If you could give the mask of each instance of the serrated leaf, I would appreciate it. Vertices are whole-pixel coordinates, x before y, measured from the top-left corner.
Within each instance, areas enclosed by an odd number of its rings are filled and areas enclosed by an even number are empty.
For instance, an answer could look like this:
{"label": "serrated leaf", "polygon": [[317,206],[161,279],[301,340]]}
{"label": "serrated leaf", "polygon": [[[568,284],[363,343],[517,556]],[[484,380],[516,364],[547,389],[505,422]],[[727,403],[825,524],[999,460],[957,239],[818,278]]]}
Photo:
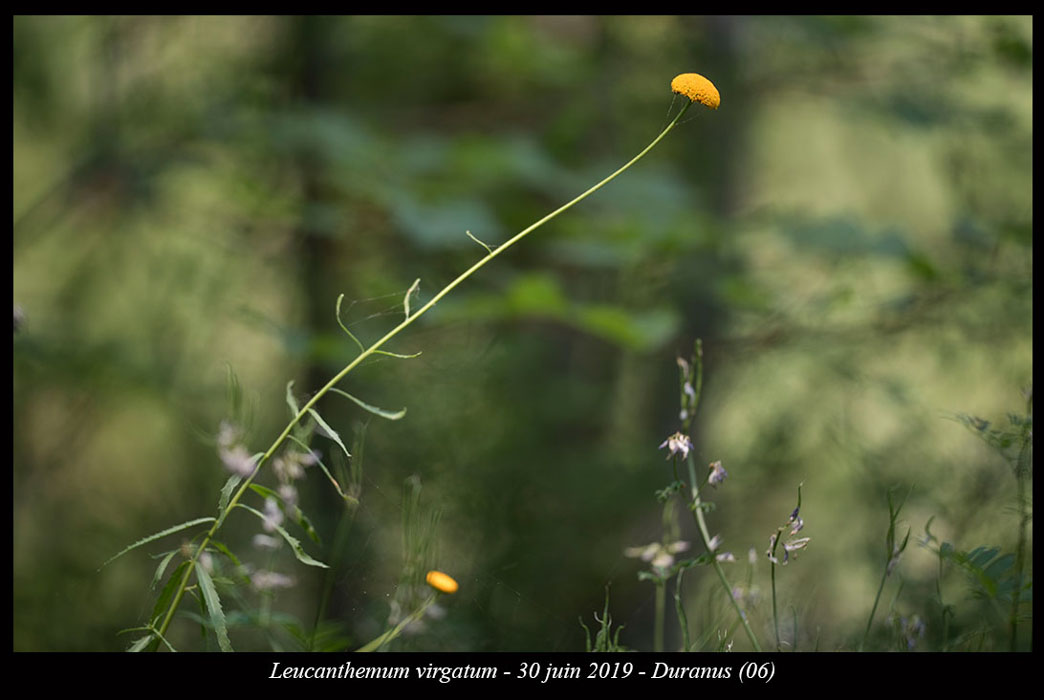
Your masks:
{"label": "serrated leaf", "polygon": [[99,567],[99,571],[107,565],[130,551],[149,542],[154,541],[163,537],[199,524],[210,522],[214,522],[216,519],[212,517],[204,517],[192,521],[188,521],[148,536],[132,544],[109,559]]}
{"label": "serrated leaf", "polygon": [[337,443],[344,452],[346,456],[351,457],[351,455],[346,448],[338,434],[326,423],[315,409],[309,408],[309,412],[316,421],[322,430],[321,434]]}
{"label": "serrated leaf", "polygon": [[145,649],[154,638],[153,634],[151,633],[136,640],[130,645],[126,651],[132,653],[139,652]]}
{"label": "serrated leaf", "polygon": [[296,417],[300,412],[297,402],[293,394],[292,388],[294,383],[293,380],[288,382],[286,389],[286,401],[291,411],[292,417]]}
{"label": "serrated leaf", "polygon": [[205,602],[210,621],[215,631],[220,649],[225,652],[233,651],[228,635],[225,618],[217,591],[205,567],[196,565],[197,580]]}
{"label": "serrated leaf", "polygon": [[319,534],[310,520],[299,507],[295,510],[296,515],[295,522],[303,529],[312,541],[318,545],[321,545],[321,539]]}
{"label": "serrated leaf", "polygon": [[367,411],[383,418],[390,420],[398,420],[402,418],[406,415],[407,409],[404,408],[396,412],[391,411],[370,405],[340,389],[334,388],[330,390],[341,395],[351,400]]}
{"label": "serrated leaf", "polygon": [[[305,564],[322,568],[329,568],[327,565],[313,558],[304,551],[300,542],[279,525],[274,525],[274,528],[290,546],[298,560]],[[267,522],[265,515],[253,508],[242,504],[236,504],[240,507],[245,509],[254,514],[264,522]],[[274,524],[269,523],[270,527]]]}

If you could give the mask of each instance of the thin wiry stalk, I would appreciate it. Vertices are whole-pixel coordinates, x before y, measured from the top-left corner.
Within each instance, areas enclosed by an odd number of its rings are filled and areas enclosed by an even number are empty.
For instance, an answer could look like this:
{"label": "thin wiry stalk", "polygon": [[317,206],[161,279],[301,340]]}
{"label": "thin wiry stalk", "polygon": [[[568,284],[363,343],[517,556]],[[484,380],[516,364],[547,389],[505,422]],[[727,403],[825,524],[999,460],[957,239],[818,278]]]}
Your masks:
{"label": "thin wiry stalk", "polygon": [[749,625],[747,618],[732,593],[732,589],[720,564],[714,556],[710,546],[711,538],[704,518],[702,505],[697,484],[695,468],[695,460],[691,451],[687,457],[687,462],[691,486],[691,509],[695,518],[706,548],[712,555],[711,563],[718,576],[726,594],[732,605],[755,651],[762,651],[757,639]]}
{"label": "thin wiry stalk", "polygon": [[[299,411],[258,461],[253,472],[242,484],[230,500],[224,512],[226,514],[233,510],[262,467],[282,445],[294,428],[324,396],[355,368],[426,313],[455,288],[495,258],[510,248],[530,233],[603,187],[640,160],[670,132],[693,103],[689,101],[674,119],[648,146],[626,164],[592,187],[520,232],[500,246],[490,250],[487,254],[446,286],[415,312],[407,315],[402,322],[358,355],[313,396]],[[204,537],[187,565],[158,631],[159,636],[165,634],[182,599],[199,558],[222,525],[224,517],[220,517]]]}

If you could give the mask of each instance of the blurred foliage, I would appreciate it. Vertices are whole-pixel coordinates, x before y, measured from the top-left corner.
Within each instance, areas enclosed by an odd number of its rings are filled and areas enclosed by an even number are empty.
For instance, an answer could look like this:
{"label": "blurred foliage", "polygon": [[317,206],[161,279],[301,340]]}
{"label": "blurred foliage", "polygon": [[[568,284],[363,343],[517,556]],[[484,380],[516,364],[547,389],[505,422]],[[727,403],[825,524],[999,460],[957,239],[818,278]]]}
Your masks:
{"label": "blurred foliage", "polygon": [[[652,594],[622,550],[660,536],[654,493],[672,478],[655,446],[677,429],[675,356],[703,337],[707,379],[695,439],[699,460],[722,460],[730,475],[710,518],[736,553],[762,547],[804,481],[803,517],[820,534],[777,584],[800,613],[799,648],[852,648],[873,602],[889,488],[910,489],[903,516],[916,533],[927,521],[957,553],[1016,548],[1015,483],[999,458],[947,416],[966,412],[995,420],[1012,410],[1032,376],[1032,25],[1030,17],[16,17],[13,22],[14,182],[14,648],[21,650],[120,650],[132,641],[115,633],[140,623],[155,601],[147,587],[156,565],[140,550],[97,572],[100,563],[144,535],[213,512],[225,477],[215,451],[228,365],[243,383],[252,450],[264,450],[285,423],[285,382],[314,391],[353,356],[353,346],[335,325],[334,301],[345,293],[346,324],[367,344],[391,328],[410,282],[420,276],[423,301],[485,253],[464,231],[494,246],[632,158],[665,124],[671,77],[692,70],[710,76],[723,94],[720,110],[696,114],[638,166],[457,289],[390,350],[424,354],[409,363],[382,357],[349,378],[350,393],[376,405],[410,409],[404,421],[370,423],[358,515],[342,533],[343,501],[314,473],[301,502],[330,551],[310,551],[338,565],[320,639],[358,646],[384,631],[404,561],[400,488],[414,474],[423,482],[425,506],[439,511],[438,566],[461,581],[442,618],[395,641],[392,649],[577,650],[610,582],[620,646],[651,649]],[[926,622],[926,643],[941,646],[935,556],[921,548],[904,555],[896,610]],[[276,596],[274,608],[301,621],[290,634],[308,637],[324,580],[282,553],[298,584]],[[686,576],[694,638],[719,639],[707,571]],[[957,607],[947,622],[951,641],[980,622],[957,580],[942,596]],[[346,438],[365,415],[347,401],[330,399],[322,413]],[[226,541],[245,559],[256,521],[232,519]],[[196,645],[199,629],[183,622],[173,627],[175,647]],[[236,648],[266,643],[232,627]],[[968,648],[1008,648],[980,637]]]}

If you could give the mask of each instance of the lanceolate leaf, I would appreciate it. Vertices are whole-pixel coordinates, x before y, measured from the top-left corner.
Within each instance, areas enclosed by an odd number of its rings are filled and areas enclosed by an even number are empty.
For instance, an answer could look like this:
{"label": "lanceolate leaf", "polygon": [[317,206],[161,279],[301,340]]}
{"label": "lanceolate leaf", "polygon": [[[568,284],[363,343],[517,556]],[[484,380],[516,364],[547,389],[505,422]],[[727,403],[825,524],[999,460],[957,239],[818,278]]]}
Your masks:
{"label": "lanceolate leaf", "polygon": [[292,380],[288,382],[286,390],[286,400],[293,416],[296,417],[300,410],[293,394],[292,388],[294,383]]}
{"label": "lanceolate leaf", "polygon": [[348,393],[336,388],[331,388],[331,391],[339,394],[351,400],[369,412],[389,420],[398,420],[402,418],[406,415],[407,409],[404,408],[399,411],[392,411],[373,406],[364,402]]}
{"label": "lanceolate leaf", "polygon": [[182,561],[175,569],[157,599],[152,612],[151,620],[154,625],[165,612],[173,596],[174,591],[180,583],[181,579],[188,564],[188,561]]}
{"label": "lanceolate leaf", "polygon": [[[280,526],[276,525],[275,529],[290,546],[298,560],[305,564],[322,568],[329,568],[327,565],[313,558],[304,551],[300,542]],[[266,521],[264,514],[249,506],[242,504],[236,504],[240,507],[245,509],[254,514],[263,521]]]}
{"label": "lanceolate leaf", "polygon": [[127,547],[101,565],[99,570],[128,552],[147,543],[161,538],[167,535],[201,524],[209,522],[214,522],[216,519],[212,517],[205,517],[179,524],[165,530],[155,533],[144,538]]}
{"label": "lanceolate leaf", "polygon": [[403,354],[377,349],[379,350],[373,350],[374,354],[380,354],[389,356],[401,359],[412,359],[418,357],[423,353],[421,351],[411,354]]}
{"label": "lanceolate leaf", "polygon": [[177,554],[178,550],[173,550],[165,555],[157,567],[152,581],[150,585],[150,590],[155,587],[157,583],[161,580],[164,572],[169,563],[175,554]]}
{"label": "lanceolate leaf", "polygon": [[219,513],[224,513],[232,493],[236,486],[242,481],[242,476],[232,474],[221,489],[219,501]]}
{"label": "lanceolate leaf", "polygon": [[143,651],[154,638],[151,633],[134,641],[127,650],[129,652],[138,652]]}
{"label": "lanceolate leaf", "polygon": [[321,434],[336,442],[344,452],[346,456],[350,457],[351,456],[336,431],[333,430],[322,418],[316,410],[310,408],[309,412],[315,419],[322,430]]}
{"label": "lanceolate leaf", "polygon": [[201,565],[197,565],[195,569],[202,594],[205,601],[209,617],[215,631],[220,649],[226,652],[233,651],[228,635],[225,618],[217,592],[211,579],[205,568]]}

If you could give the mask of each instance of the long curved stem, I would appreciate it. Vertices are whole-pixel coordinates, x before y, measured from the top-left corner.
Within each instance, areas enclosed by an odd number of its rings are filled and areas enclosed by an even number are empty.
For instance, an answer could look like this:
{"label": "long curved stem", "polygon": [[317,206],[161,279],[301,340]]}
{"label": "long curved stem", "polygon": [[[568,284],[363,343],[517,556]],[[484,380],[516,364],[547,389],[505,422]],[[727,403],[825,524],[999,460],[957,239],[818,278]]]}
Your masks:
{"label": "long curved stem", "polygon": [[[340,371],[305,404],[258,461],[253,473],[245,480],[229,501],[224,513],[229,513],[237,504],[262,467],[281,446],[293,429],[317,402],[355,368],[433,307],[445,296],[488,263],[533,231],[597,191],[635,164],[659,143],[678,123],[692,103],[690,101],[652,142],[636,156],[623,166],[601,181],[567,203],[542,218],[487,254],[446,286],[415,312],[406,316],[402,322],[362,352]],[[164,635],[185,592],[190,577],[200,556],[223,523],[224,517],[220,517],[206,534],[187,566],[162,623],[158,629],[158,635]]]}

